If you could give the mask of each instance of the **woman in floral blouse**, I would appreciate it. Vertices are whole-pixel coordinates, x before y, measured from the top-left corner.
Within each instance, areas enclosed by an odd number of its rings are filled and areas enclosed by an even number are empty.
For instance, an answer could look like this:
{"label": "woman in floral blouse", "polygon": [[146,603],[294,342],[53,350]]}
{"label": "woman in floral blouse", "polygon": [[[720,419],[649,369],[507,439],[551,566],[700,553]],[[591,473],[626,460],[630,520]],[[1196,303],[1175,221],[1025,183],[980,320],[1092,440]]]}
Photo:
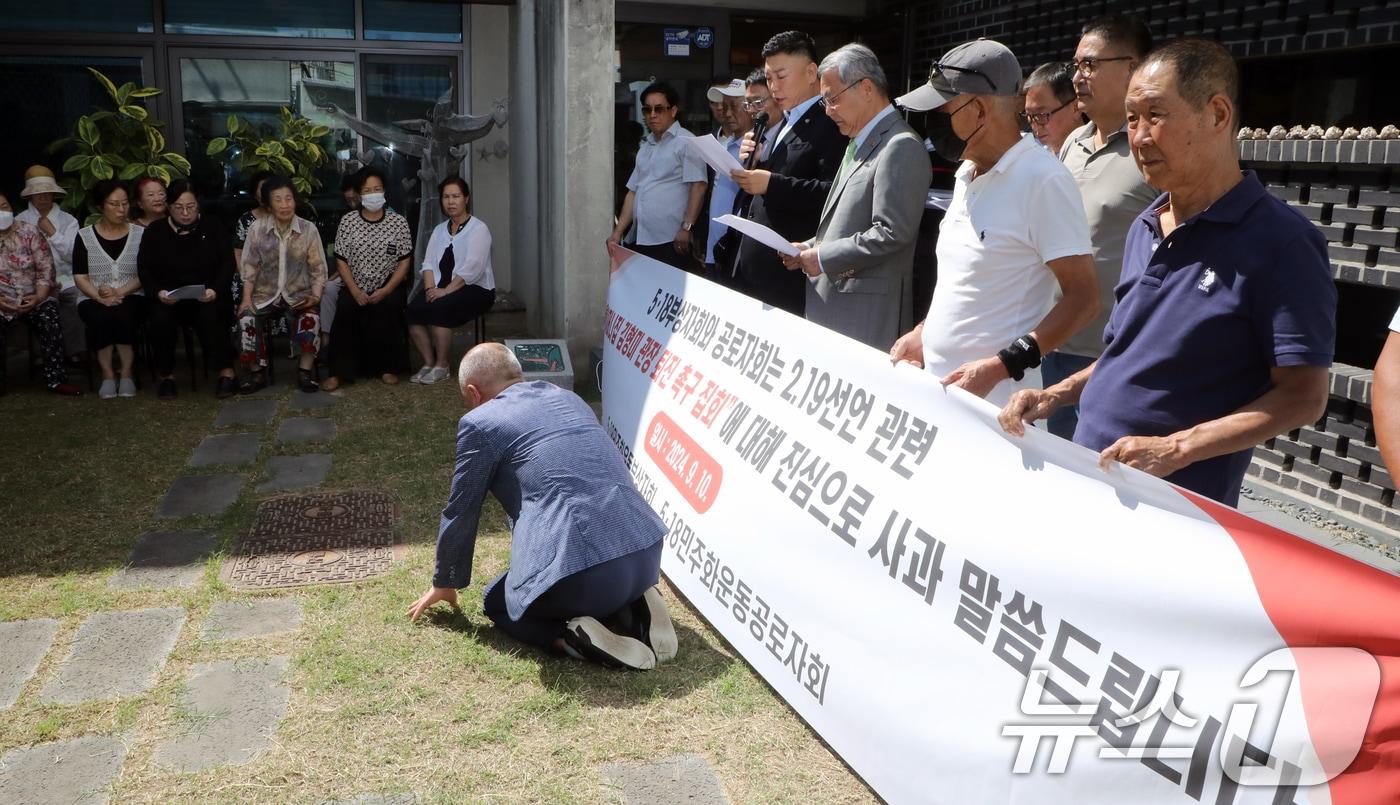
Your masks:
{"label": "woman in floral blouse", "polygon": [[[76,397],[81,391],[67,382],[62,336],[59,319],[59,303],[52,257],[47,240],[37,228],[15,219],[13,210],[7,198],[0,193],[0,357],[4,357],[9,326],[12,321],[23,321],[37,332],[44,359],[44,376],[49,392]],[[0,373],[5,369],[0,360]]]}
{"label": "woman in floral blouse", "polygon": [[326,257],[318,230],[311,222],[296,215],[297,195],[291,180],[274,176],[263,183],[262,196],[271,213],[260,218],[250,227],[241,252],[242,301],[239,308],[239,327],[241,338],[240,363],[248,374],[240,389],[244,393],[251,393],[266,386],[267,345],[262,337],[261,320],[271,316],[290,318],[289,328],[299,356],[298,385],[305,393],[319,389],[314,376],[314,364],[319,345],[319,303],[327,275]]}
{"label": "woman in floral blouse", "polygon": [[321,387],[330,391],[358,376],[377,376],[388,385],[398,384],[399,374],[408,371],[404,315],[406,299],[406,280],[413,251],[410,229],[405,217],[386,209],[384,174],[375,168],[366,168],[357,175],[355,190],[360,200],[359,208],[346,214],[339,223],[335,242],[337,269],[343,284],[336,310],[329,357],[331,375]]}

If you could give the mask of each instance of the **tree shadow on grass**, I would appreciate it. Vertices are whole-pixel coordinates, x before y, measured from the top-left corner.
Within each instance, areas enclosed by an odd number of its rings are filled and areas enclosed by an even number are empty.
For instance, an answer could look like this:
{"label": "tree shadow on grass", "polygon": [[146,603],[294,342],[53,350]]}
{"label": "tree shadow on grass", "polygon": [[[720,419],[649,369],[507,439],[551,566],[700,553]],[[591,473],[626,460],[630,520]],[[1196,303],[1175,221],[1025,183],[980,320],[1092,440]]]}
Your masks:
{"label": "tree shadow on grass", "polygon": [[459,632],[480,645],[502,653],[529,659],[537,663],[540,684],[549,690],[576,698],[587,707],[632,707],[662,698],[679,698],[723,675],[736,659],[716,649],[701,633],[681,624],[675,625],[679,646],[676,657],[652,670],[643,672],[609,669],[593,663],[532,648],[513,639],[484,618],[478,622],[450,609],[440,608],[423,613],[427,625]]}

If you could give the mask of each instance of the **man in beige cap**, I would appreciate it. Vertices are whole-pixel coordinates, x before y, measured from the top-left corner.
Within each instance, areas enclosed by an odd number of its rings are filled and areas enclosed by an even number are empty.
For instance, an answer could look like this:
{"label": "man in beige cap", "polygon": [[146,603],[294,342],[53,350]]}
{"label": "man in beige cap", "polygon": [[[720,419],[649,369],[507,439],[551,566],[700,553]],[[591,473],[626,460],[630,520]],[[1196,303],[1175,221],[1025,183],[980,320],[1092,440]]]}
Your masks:
{"label": "man in beige cap", "polygon": [[25,172],[25,185],[19,196],[28,202],[28,208],[16,215],[16,220],[34,226],[45,238],[49,245],[58,287],[55,292],[60,304],[60,324],[63,334],[65,354],[71,358],[84,352],[84,326],[77,312],[77,305],[81,298],[72,275],[72,250],[80,228],[75,217],[57,206],[56,201],[67,192],[57,184],[51,170],[42,165],[33,165]]}
{"label": "man in beige cap", "polygon": [[[897,100],[901,107],[928,112],[928,136],[938,154],[959,164],[952,199],[940,228],[936,249],[939,277],[926,319],[894,344],[890,358],[924,367],[947,385],[955,385],[1001,406],[1018,387],[1040,386],[1026,373],[1098,314],[1099,300],[1087,222],[1079,192],[1068,170],[1050,152],[1019,132],[1021,67],[1013,53],[1001,43],[981,38],[956,47],[933,64],[928,83]],[[1052,299],[1057,284],[1063,295],[1057,303]]]}

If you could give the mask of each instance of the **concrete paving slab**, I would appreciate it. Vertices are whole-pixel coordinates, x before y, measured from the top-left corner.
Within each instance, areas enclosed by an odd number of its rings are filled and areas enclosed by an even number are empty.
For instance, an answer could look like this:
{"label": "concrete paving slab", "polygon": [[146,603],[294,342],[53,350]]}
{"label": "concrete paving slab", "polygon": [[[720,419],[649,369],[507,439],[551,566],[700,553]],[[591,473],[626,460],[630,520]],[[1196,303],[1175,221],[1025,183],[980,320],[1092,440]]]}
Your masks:
{"label": "concrete paving slab", "polygon": [[277,412],[277,401],[274,397],[263,399],[254,399],[236,400],[225,402],[219,412],[214,423],[214,427],[261,426],[265,426],[271,423]]}
{"label": "concrete paving slab", "polygon": [[261,436],[255,433],[213,434],[204,438],[194,451],[188,463],[189,467],[228,466],[246,466],[255,463],[260,447]]}
{"label": "concrete paving slab", "polygon": [[200,530],[175,530],[171,531],[150,532],[143,534],[128,559],[128,567],[117,572],[109,581],[109,586],[124,589],[147,587],[162,589],[186,588],[194,585],[202,575],[206,559],[218,550],[218,538],[216,534]]}
{"label": "concrete paving slab", "polygon": [[85,620],[79,628],[68,656],[41,694],[41,700],[69,704],[142,693],[153,686],[158,672],[164,665],[186,619],[186,612],[178,607],[97,613]]}
{"label": "concrete paving slab", "polygon": [[603,772],[608,783],[620,790],[623,802],[629,805],[725,805],[728,801],[713,770],[704,758],[695,754],[686,754],[652,763],[633,763],[611,764],[604,767]]}
{"label": "concrete paving slab", "polygon": [[291,417],[283,420],[276,435],[277,444],[296,444],[328,442],[334,438],[336,430],[336,423],[329,418],[313,417]]}
{"label": "concrete paving slab", "polygon": [[201,633],[204,638],[215,640],[238,640],[296,630],[302,622],[302,609],[299,602],[292,598],[279,598],[218,602],[213,605]]}
{"label": "concrete paving slab", "polygon": [[270,478],[257,487],[257,492],[268,492],[289,491],[317,487],[325,480],[331,465],[331,454],[305,454],[293,456],[277,456],[269,459],[266,465]]}
{"label": "concrete paving slab", "polygon": [[0,646],[4,647],[0,654],[0,711],[14,704],[28,681],[51,646],[58,627],[58,621],[50,619],[34,619],[18,621],[0,622]]}
{"label": "concrete paving slab", "polygon": [[14,749],[0,757],[0,802],[28,805],[98,805],[109,801],[107,787],[120,770],[125,750],[122,741],[108,736],[89,735],[76,738]]}
{"label": "concrete paving slab", "polygon": [[216,516],[221,514],[236,501],[245,479],[245,475],[231,474],[191,475],[177,477],[171,485],[156,512],[158,518],[176,518],[199,515]]}
{"label": "concrete paving slab", "polygon": [[323,409],[336,405],[342,399],[339,395],[322,391],[318,391],[310,394],[297,390],[291,393],[288,398],[290,411],[303,411]]}
{"label": "concrete paving slab", "polygon": [[273,735],[288,706],[290,691],[284,680],[288,658],[284,656],[263,660],[227,660],[194,665],[182,700],[182,712],[176,734],[158,745],[155,751],[155,762],[164,768],[187,773],[250,762],[272,745]]}

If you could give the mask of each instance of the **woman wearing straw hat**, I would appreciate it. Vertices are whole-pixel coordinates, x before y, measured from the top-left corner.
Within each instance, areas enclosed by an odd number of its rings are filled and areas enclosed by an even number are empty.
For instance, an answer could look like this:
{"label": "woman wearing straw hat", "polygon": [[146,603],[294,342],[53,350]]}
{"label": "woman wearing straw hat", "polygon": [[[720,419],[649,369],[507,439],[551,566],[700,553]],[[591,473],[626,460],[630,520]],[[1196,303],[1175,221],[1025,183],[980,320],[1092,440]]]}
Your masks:
{"label": "woman wearing straw hat", "polygon": [[50,294],[59,300],[59,316],[65,353],[73,364],[85,349],[83,324],[77,312],[77,307],[82,298],[72,277],[72,250],[80,228],[79,223],[74,216],[58,207],[56,201],[67,193],[55,180],[53,172],[43,165],[33,165],[25,171],[25,185],[19,196],[28,202],[28,207],[15,216],[16,220],[34,226],[45,238],[50,248],[57,281]]}

